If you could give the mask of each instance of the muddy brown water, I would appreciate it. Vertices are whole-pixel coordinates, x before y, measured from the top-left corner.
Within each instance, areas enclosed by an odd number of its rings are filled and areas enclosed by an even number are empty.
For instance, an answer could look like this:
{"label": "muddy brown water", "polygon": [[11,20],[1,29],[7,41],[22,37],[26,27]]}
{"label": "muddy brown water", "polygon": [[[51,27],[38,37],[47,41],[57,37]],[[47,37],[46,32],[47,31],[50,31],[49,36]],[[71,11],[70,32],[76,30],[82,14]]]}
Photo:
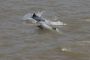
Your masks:
{"label": "muddy brown water", "polygon": [[[0,60],[90,60],[90,0],[0,0]],[[44,31],[40,30],[36,27],[31,25],[23,24],[23,22],[22,18],[26,13],[37,12],[39,11],[47,11],[42,15],[46,18],[50,20],[52,20],[56,17],[55,16],[59,18],[57,19],[64,22],[68,25],[61,27],[60,26],[60,31],[63,33],[59,34],[54,32],[48,31]]]}

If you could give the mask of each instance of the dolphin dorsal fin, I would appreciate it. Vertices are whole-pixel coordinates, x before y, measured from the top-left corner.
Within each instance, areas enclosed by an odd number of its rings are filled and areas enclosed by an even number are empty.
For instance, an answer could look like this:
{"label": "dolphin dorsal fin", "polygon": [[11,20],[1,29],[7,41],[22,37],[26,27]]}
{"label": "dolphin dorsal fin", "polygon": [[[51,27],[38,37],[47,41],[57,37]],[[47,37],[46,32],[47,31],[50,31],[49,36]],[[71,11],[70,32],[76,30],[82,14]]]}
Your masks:
{"label": "dolphin dorsal fin", "polygon": [[37,16],[35,15],[37,14],[33,13],[32,18],[35,17]]}

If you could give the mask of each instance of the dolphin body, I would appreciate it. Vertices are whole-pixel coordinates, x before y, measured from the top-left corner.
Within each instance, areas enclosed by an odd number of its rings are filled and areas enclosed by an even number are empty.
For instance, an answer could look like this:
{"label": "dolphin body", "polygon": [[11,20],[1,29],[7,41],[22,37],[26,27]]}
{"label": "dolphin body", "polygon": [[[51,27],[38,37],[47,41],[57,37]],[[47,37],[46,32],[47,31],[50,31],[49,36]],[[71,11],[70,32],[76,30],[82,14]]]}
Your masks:
{"label": "dolphin body", "polygon": [[38,28],[39,27],[40,29],[44,29],[53,30],[59,32],[59,29],[55,27],[52,26],[55,25],[66,25],[66,24],[60,21],[55,22],[47,20],[41,17],[41,16],[43,12],[42,12],[38,14],[35,13],[31,14],[26,14],[23,18],[23,20],[29,20],[36,24]]}

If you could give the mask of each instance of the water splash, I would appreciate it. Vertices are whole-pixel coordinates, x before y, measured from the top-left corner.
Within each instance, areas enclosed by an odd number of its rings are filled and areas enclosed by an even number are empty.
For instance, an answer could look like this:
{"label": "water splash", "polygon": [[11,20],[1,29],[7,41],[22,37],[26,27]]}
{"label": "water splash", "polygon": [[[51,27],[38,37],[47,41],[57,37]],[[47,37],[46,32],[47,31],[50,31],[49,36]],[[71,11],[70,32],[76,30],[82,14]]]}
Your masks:
{"label": "water splash", "polygon": [[66,52],[70,52],[72,50],[69,48],[61,48],[61,51]]}
{"label": "water splash", "polygon": [[38,13],[35,13],[40,17],[47,11],[43,11],[39,12],[38,10]]}
{"label": "water splash", "polygon": [[32,13],[27,13],[27,15],[26,13],[22,19],[25,20],[32,19],[31,16],[32,18]]}

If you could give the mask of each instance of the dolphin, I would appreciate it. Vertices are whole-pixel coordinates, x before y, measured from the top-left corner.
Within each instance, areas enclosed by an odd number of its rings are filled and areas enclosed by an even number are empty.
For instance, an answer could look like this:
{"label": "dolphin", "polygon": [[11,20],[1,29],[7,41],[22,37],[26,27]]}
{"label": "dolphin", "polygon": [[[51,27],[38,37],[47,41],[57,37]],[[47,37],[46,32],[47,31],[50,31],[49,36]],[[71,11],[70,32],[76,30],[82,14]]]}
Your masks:
{"label": "dolphin", "polygon": [[26,20],[30,20],[31,21],[35,24],[37,24],[37,28],[38,26],[41,30],[42,29],[54,30],[58,32],[59,32],[59,29],[55,27],[52,26],[55,25],[66,25],[66,24],[60,21],[58,21],[54,22],[46,19],[40,16],[44,13],[42,12],[40,13],[36,13],[30,14],[26,14],[23,19]]}

